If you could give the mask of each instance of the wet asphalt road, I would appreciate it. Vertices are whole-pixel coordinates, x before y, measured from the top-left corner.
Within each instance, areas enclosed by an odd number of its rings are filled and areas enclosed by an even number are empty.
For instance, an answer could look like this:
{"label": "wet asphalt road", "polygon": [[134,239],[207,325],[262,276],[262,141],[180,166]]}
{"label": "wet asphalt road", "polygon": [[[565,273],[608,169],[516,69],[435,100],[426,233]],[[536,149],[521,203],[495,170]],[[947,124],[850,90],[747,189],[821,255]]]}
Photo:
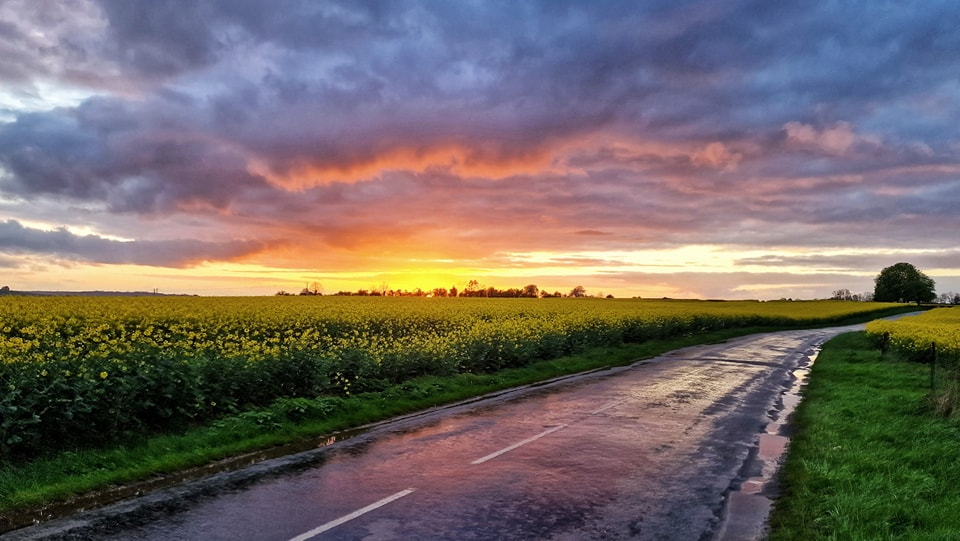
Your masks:
{"label": "wet asphalt road", "polygon": [[715,538],[723,514],[725,495],[753,474],[758,438],[781,404],[781,394],[792,385],[793,371],[808,362],[818,345],[839,332],[858,327],[847,327],[752,336],[722,344],[680,350],[630,367],[599,372],[399,421],[326,447],[167,490],[135,500],[0,536],[3,541],[32,539],[165,540],[324,540],[661,539],[694,540]]}

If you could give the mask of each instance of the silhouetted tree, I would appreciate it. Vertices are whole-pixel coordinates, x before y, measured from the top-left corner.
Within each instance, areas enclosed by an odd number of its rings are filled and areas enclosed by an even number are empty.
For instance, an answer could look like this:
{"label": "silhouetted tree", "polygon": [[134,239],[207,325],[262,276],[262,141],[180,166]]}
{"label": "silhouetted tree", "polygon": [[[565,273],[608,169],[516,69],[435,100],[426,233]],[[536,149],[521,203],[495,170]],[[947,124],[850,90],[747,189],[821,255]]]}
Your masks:
{"label": "silhouetted tree", "polygon": [[874,300],[878,302],[915,302],[919,304],[932,301],[936,298],[934,281],[910,263],[900,262],[882,270],[875,280]]}
{"label": "silhouetted tree", "polygon": [[582,285],[578,285],[572,289],[569,295],[570,297],[574,297],[578,298],[586,296],[586,289]]}
{"label": "silhouetted tree", "polygon": [[318,282],[310,282],[306,287],[301,290],[300,295],[305,295],[318,296],[322,294],[322,285]]}
{"label": "silhouetted tree", "polygon": [[478,280],[470,280],[467,284],[462,294],[463,296],[470,297],[479,296],[478,293],[480,290],[480,286]]}
{"label": "silhouetted tree", "polygon": [[535,298],[539,296],[539,288],[534,284],[527,284],[523,289],[521,295],[523,297],[531,297]]}
{"label": "silhouetted tree", "polygon": [[848,289],[840,289],[832,292],[831,300],[852,300],[852,292]]}

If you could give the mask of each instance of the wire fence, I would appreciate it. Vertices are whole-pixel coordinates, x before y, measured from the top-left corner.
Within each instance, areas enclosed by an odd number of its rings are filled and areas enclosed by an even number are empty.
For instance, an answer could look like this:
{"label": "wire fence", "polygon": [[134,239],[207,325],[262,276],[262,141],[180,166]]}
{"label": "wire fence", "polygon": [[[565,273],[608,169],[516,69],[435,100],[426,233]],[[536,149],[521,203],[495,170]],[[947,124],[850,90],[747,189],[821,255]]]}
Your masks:
{"label": "wire fence", "polygon": [[960,354],[945,348],[938,347],[938,343],[934,342],[925,351],[917,352],[913,355],[920,358],[914,360],[926,362],[929,366],[929,377],[930,397],[937,411],[943,414],[948,415],[960,411]]}
{"label": "wire fence", "polygon": [[955,412],[960,412],[960,351],[939,346],[937,342],[931,342],[927,347],[920,349],[908,349],[891,347],[890,333],[883,333],[879,338],[881,352],[885,358],[892,350],[894,355],[910,361],[923,363],[929,365],[929,388],[931,392],[931,399],[939,412],[950,415]]}

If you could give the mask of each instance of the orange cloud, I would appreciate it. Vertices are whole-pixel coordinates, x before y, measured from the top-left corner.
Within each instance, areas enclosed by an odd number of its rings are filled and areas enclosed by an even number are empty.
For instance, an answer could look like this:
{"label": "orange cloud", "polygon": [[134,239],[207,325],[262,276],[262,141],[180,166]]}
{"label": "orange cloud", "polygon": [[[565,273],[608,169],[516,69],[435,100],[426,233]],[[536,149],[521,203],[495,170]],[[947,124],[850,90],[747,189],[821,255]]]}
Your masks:
{"label": "orange cloud", "polygon": [[535,142],[518,142],[515,149],[503,143],[457,142],[429,145],[400,145],[365,155],[344,157],[335,160],[321,159],[277,167],[266,159],[253,158],[248,161],[247,172],[267,179],[273,185],[288,191],[298,191],[341,183],[348,184],[379,179],[388,171],[404,171],[418,174],[436,172],[465,179],[478,178],[497,180],[518,176],[579,174],[588,168],[593,159],[613,159],[622,164],[654,157],[662,159],[683,158],[699,166],[735,170],[743,156],[717,141],[702,148],[693,148],[684,144],[663,142],[608,133],[590,133]]}
{"label": "orange cloud", "polygon": [[500,179],[516,175],[539,174],[555,170],[555,155],[547,149],[542,149],[516,154],[505,155],[500,150],[454,144],[432,147],[400,147],[381,152],[367,159],[357,159],[342,163],[305,163],[290,168],[286,171],[277,171],[264,161],[252,160],[247,168],[251,173],[262,176],[276,186],[292,191],[339,183],[351,183],[379,178],[386,171],[406,171],[418,173],[438,171],[464,178],[479,177],[493,179]]}

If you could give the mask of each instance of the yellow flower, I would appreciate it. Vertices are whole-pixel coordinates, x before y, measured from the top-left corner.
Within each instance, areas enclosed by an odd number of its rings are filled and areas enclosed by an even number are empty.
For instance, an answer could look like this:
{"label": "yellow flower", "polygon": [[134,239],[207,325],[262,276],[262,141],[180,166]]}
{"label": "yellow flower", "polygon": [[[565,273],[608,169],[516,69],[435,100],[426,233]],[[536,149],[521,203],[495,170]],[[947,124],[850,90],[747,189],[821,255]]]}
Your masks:
{"label": "yellow flower", "polygon": [[106,379],[108,377],[108,373],[106,371],[102,371],[100,374],[100,378],[102,379]]}

